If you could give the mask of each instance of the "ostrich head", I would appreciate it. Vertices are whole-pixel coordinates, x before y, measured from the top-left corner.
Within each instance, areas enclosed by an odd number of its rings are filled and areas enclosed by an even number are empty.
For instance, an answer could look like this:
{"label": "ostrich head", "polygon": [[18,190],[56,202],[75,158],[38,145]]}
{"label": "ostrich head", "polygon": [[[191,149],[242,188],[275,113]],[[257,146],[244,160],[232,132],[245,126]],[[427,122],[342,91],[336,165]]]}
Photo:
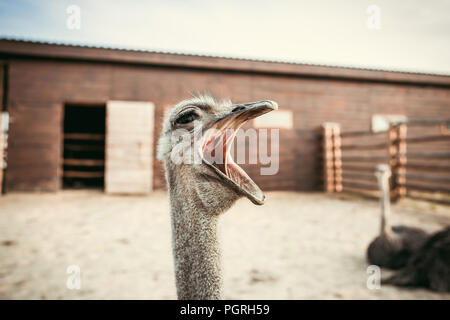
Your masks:
{"label": "ostrich head", "polygon": [[375,175],[379,182],[380,181],[388,181],[391,175],[391,171],[390,170],[389,165],[385,164],[378,164],[375,171]]}
{"label": "ostrich head", "polygon": [[[179,103],[168,112],[158,144],[158,159],[164,163],[169,190],[175,186],[180,197],[196,194],[205,208],[213,208],[215,213],[220,213],[227,209],[240,197],[245,196],[256,204],[263,204],[265,196],[261,190],[246,173],[243,169],[234,162],[230,154],[230,148],[237,130],[247,121],[277,108],[277,103],[268,100],[241,104],[233,104],[229,101],[219,101],[209,96],[199,96]],[[183,161],[180,161],[179,155],[183,153]]]}

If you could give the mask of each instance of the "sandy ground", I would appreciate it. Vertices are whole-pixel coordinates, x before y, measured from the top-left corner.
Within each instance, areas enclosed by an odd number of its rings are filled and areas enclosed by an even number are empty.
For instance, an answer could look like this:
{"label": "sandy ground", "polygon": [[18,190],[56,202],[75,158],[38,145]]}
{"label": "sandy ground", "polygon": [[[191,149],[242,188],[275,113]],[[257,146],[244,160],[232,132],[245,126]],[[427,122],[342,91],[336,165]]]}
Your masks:
{"label": "sandy ground", "polygon": [[[167,194],[158,191],[149,197],[108,196],[97,191],[66,191],[54,194],[26,194],[14,193],[0,198],[0,299],[175,299]],[[268,200],[261,208],[242,198],[223,218],[220,227],[223,254],[225,298],[232,299],[450,299],[450,294],[440,294],[420,289],[410,290],[384,286],[378,290],[369,290],[366,285],[368,275],[364,249],[378,231],[378,204],[374,201],[337,198],[321,194],[311,194],[275,192],[267,194]],[[395,205],[393,221],[420,226],[432,232],[450,223],[450,208],[427,206]],[[66,272],[68,265],[78,265],[81,269],[81,290],[70,290],[65,286],[68,276]],[[388,275],[383,269],[382,276]]]}

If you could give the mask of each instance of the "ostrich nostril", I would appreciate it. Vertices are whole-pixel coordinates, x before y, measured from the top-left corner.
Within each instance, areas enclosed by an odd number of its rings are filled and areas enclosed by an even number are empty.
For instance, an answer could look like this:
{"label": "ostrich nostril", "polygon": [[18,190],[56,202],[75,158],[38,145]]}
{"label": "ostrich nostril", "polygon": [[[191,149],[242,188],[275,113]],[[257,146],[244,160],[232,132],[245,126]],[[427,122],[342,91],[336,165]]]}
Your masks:
{"label": "ostrich nostril", "polygon": [[236,112],[241,110],[246,108],[244,107],[246,106],[239,106],[234,108],[233,107],[232,112]]}

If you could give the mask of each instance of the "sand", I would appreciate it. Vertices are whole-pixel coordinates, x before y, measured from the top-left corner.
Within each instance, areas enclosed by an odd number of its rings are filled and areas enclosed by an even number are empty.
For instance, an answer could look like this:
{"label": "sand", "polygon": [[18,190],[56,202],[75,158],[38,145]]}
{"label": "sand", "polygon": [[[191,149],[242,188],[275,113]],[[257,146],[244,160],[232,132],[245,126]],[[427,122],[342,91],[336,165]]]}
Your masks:
{"label": "sand", "polygon": [[[175,293],[167,194],[159,191],[149,196],[109,196],[97,191],[63,191],[58,193],[40,194],[12,193],[0,198],[0,299],[175,299]],[[265,206],[256,206],[242,198],[222,219],[220,227],[224,274],[224,296],[228,299],[450,299],[450,294],[441,294],[422,289],[401,289],[385,285],[378,289],[368,289],[366,284],[368,276],[365,252],[367,246],[378,230],[378,202],[358,199],[344,199],[319,193],[268,192]],[[433,231],[450,224],[450,211],[449,207],[422,206],[403,204],[393,207],[393,220]],[[69,265],[78,265],[81,271],[81,290],[71,290],[65,285],[69,276],[66,272]],[[382,269],[382,277],[389,273]]]}

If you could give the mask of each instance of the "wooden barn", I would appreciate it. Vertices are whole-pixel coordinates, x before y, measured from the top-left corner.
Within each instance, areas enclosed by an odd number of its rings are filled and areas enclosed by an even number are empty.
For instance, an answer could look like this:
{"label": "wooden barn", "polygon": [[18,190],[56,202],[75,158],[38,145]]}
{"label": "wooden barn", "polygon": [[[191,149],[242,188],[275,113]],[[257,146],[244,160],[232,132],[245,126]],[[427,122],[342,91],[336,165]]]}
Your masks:
{"label": "wooden barn", "polygon": [[0,177],[4,191],[56,191],[63,188],[98,187],[108,192],[129,193],[144,193],[163,188],[165,183],[161,166],[155,158],[155,149],[165,109],[196,92],[208,92],[220,98],[230,98],[234,103],[269,99],[277,101],[281,108],[263,122],[252,124],[259,127],[280,128],[279,173],[272,176],[260,176],[258,166],[243,166],[264,190],[289,190],[308,191],[321,189],[321,146],[319,142],[318,130],[324,122],[338,123],[347,131],[369,131],[382,118],[417,120],[440,118],[450,119],[450,76],[397,72],[215,57],[54,44],[0,39],[0,100],[2,104],[2,129],[0,154],[5,160],[3,172]]}

